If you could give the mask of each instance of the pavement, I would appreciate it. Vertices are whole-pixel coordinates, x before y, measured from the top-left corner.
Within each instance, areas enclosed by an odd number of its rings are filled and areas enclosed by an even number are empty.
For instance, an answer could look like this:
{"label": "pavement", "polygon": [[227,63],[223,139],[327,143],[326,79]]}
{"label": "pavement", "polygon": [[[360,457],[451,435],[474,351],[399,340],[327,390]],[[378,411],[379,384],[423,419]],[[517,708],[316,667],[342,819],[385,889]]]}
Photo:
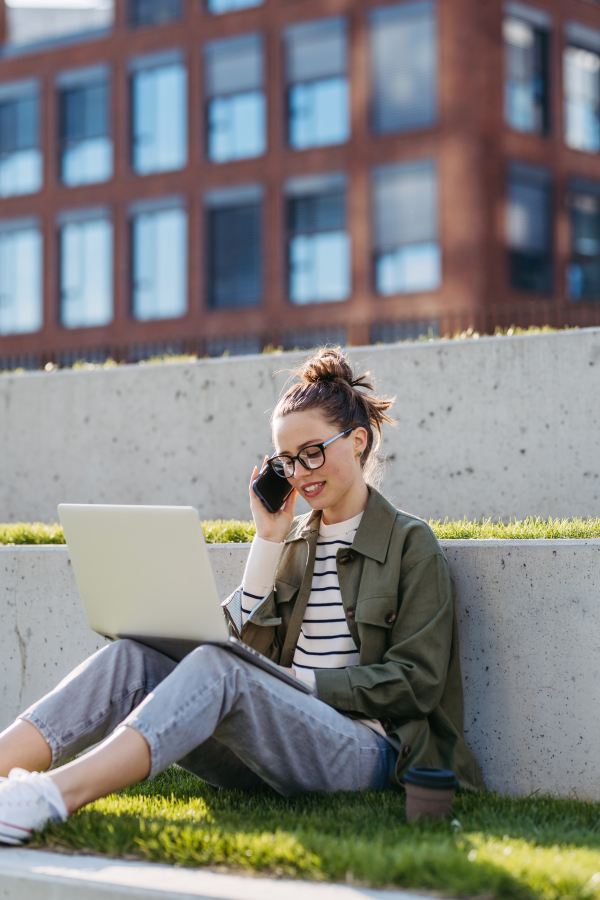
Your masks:
{"label": "pavement", "polygon": [[222,874],[200,869],[187,869],[158,864],[117,860],[91,856],[73,856],[45,851],[20,848],[0,847],[0,900],[131,900],[135,898],[153,900],[263,900],[343,900],[423,900],[423,895],[399,890],[373,890],[349,885]]}

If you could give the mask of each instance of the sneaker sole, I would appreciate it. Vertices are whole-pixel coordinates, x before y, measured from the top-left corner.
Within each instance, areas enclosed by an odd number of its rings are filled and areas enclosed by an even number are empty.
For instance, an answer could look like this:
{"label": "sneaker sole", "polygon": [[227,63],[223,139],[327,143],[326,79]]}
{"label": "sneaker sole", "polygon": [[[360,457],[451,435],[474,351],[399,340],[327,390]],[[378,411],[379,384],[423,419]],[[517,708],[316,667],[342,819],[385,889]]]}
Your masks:
{"label": "sneaker sole", "polygon": [[32,830],[0,821],[0,844],[20,845],[26,842],[32,835]]}

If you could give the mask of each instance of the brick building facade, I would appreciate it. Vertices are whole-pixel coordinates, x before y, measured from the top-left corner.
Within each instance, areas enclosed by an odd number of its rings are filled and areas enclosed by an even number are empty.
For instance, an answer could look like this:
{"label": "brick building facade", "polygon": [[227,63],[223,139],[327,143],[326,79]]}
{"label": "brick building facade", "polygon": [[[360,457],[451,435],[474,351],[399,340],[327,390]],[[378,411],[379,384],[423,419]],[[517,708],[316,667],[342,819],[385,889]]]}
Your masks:
{"label": "brick building facade", "polygon": [[533,3],[469,0],[120,0],[83,0],[79,19],[72,10],[44,19],[22,0],[0,4],[0,368],[105,359],[139,359],[170,350],[212,354],[259,351],[264,345],[309,346],[327,340],[360,344],[499,325],[522,324],[600,324],[600,3],[589,0],[540,0]]}

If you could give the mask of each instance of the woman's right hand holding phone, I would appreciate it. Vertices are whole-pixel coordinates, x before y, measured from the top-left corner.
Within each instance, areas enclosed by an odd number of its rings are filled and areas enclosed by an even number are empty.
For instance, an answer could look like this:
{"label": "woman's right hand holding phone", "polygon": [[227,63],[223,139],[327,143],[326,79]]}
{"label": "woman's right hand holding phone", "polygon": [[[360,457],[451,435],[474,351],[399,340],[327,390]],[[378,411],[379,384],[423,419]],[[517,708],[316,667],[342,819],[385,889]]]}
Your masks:
{"label": "woman's right hand holding phone", "polygon": [[[295,489],[291,493],[280,510],[274,514],[269,512],[255,493],[252,487],[252,483],[260,474],[259,469],[255,466],[250,480],[249,491],[251,509],[258,537],[264,540],[276,543],[282,543],[290,530],[294,516],[294,509],[297,493]],[[266,455],[262,466],[266,464],[268,458]]]}

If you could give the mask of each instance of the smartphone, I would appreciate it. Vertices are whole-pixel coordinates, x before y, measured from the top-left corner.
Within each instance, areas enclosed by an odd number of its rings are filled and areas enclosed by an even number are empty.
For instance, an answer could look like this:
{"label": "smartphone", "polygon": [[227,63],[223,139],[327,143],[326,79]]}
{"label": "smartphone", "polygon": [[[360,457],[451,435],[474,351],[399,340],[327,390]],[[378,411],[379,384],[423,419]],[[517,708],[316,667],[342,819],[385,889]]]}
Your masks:
{"label": "smartphone", "polygon": [[265,465],[257,478],[253,481],[252,486],[255,493],[269,512],[273,514],[278,512],[284,504],[286,500],[292,492],[293,488],[289,483],[288,479],[283,478],[275,473],[270,466]]}

